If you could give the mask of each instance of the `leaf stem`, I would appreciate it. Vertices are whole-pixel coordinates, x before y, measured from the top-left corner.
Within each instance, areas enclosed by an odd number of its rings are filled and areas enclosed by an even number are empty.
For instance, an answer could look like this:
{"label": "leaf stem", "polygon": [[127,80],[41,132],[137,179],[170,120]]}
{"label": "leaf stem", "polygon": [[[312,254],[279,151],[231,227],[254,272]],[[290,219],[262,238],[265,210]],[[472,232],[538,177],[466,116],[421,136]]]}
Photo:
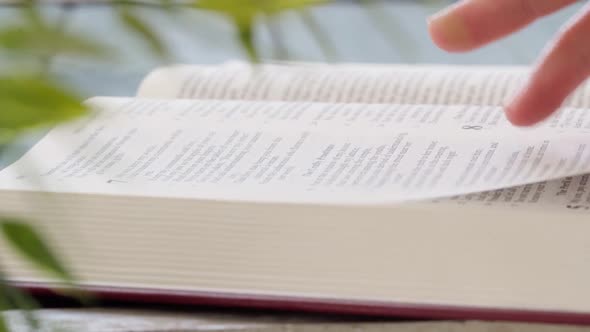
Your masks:
{"label": "leaf stem", "polygon": [[[32,310],[40,307],[37,301],[29,295],[20,291],[19,289],[15,288],[8,283],[6,276],[0,268],[0,315],[3,310],[12,309],[17,309],[22,310],[22,313],[27,322],[32,329],[37,330],[39,326],[39,322]],[[0,317],[0,332],[2,331],[2,317]]]}
{"label": "leaf stem", "polygon": [[405,27],[398,19],[389,12],[388,12],[383,0],[360,0],[360,5],[366,12],[370,21],[378,31],[386,40],[391,47],[396,52],[403,62],[414,62],[417,57],[417,46],[409,31],[404,31]]}
{"label": "leaf stem", "polygon": [[271,40],[274,47],[275,52],[274,57],[280,60],[285,60],[289,59],[289,52],[284,40],[281,27],[280,21],[275,18],[277,17],[267,15],[265,18],[265,22],[268,29]]}
{"label": "leaf stem", "polygon": [[299,16],[308,28],[315,39],[323,54],[324,58],[328,61],[333,61],[337,59],[336,49],[330,38],[328,34],[319,23],[314,16],[309,10],[305,8],[298,11]]}

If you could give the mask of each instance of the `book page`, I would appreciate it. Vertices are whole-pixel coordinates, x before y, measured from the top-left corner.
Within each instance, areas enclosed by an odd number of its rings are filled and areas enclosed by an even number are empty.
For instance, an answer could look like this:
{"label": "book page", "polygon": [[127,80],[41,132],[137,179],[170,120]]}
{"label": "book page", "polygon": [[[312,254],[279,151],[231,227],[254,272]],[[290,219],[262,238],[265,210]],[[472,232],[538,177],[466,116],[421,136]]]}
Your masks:
{"label": "book page", "polygon": [[449,198],[437,199],[428,202],[437,204],[481,207],[492,207],[498,209],[529,209],[533,208],[538,211],[555,211],[555,210],[586,213],[590,213],[590,174],[586,174],[575,176],[569,176],[555,180],[528,184],[520,186],[503,188],[491,191],[487,191],[457,196]]}
{"label": "book page", "polygon": [[[460,114],[470,114],[467,119],[493,117],[502,111],[498,107],[308,103],[167,100],[100,98],[89,102],[96,110],[91,117],[53,130],[17,162],[0,173],[0,190],[36,190],[34,183],[44,183],[51,191],[124,195],[269,202],[334,204],[376,204],[452,196],[497,189],[585,173],[590,170],[589,133],[584,130],[563,131],[547,125],[531,130],[521,130],[505,125],[505,119],[487,127],[469,124]],[[564,114],[587,114],[569,108]],[[36,172],[29,172],[30,165],[36,165]]]}
{"label": "book page", "polygon": [[[137,95],[141,97],[164,98],[221,99],[335,102],[370,103],[501,105],[505,100],[517,91],[527,77],[528,71],[527,67],[493,67],[426,65],[381,65],[359,64],[274,64],[252,65],[241,62],[231,62],[217,66],[200,66],[182,65],[155,69],[142,83]],[[572,107],[590,107],[590,88],[586,85],[578,90],[566,104]]]}

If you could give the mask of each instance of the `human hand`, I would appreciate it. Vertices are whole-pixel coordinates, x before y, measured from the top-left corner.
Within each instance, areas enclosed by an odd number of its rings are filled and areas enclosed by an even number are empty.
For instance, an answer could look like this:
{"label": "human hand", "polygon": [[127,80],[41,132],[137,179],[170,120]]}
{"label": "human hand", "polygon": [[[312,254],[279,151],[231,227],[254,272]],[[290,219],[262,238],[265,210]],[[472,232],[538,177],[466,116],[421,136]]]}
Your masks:
{"label": "human hand", "polygon": [[[558,109],[567,97],[590,76],[590,2],[563,28],[552,42],[548,44],[546,49],[535,66],[531,76],[525,86],[505,108],[507,117],[513,124],[524,126],[534,124],[542,120]],[[429,18],[429,32],[435,43],[443,49],[453,52],[461,52],[471,50],[512,33],[540,18],[576,2],[576,0],[464,0]]]}

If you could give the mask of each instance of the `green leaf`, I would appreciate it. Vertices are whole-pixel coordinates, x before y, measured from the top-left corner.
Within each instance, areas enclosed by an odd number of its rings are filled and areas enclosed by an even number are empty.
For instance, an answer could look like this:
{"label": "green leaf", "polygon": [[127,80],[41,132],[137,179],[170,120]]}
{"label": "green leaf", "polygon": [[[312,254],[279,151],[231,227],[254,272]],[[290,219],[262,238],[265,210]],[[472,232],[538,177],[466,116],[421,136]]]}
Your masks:
{"label": "green leaf", "polygon": [[0,311],[0,332],[9,332],[9,331],[3,316],[2,311]]}
{"label": "green leaf", "polygon": [[328,3],[328,0],[268,0],[262,2],[266,2],[267,11],[274,12],[278,12],[288,10],[297,10],[309,7]]}
{"label": "green leaf", "polygon": [[[38,308],[40,307],[36,300],[29,295],[23,292],[16,288],[8,286],[6,292],[14,307],[28,311]],[[36,320],[28,319],[30,323],[31,322],[35,322],[36,325]]]}
{"label": "green leaf", "polygon": [[325,4],[328,0],[200,0],[195,2],[195,7],[203,10],[207,10],[219,13],[230,18],[236,28],[238,40],[247,53],[250,60],[257,61],[259,57],[254,44],[253,31],[254,23],[258,15],[273,15],[288,10],[301,9],[312,5]]}
{"label": "green leaf", "polygon": [[122,23],[132,32],[141,38],[157,56],[165,58],[169,56],[167,49],[164,43],[154,30],[141,18],[129,10],[124,7],[117,12]]}
{"label": "green leaf", "polygon": [[418,48],[416,43],[410,32],[405,30],[405,26],[397,17],[393,15],[383,6],[383,2],[381,1],[362,0],[359,4],[366,12],[370,17],[370,21],[376,29],[388,42],[392,47],[401,57],[403,62],[412,62],[416,59],[417,55],[416,53]]}
{"label": "green leaf", "polygon": [[329,33],[321,26],[314,16],[308,9],[303,9],[298,11],[300,17],[315,39],[323,54],[326,60],[333,61],[337,59],[336,49],[334,45],[330,39]]}
{"label": "green leaf", "polygon": [[82,37],[69,32],[65,32],[52,26],[28,24],[30,25],[23,25],[3,27],[0,31],[0,48],[28,56],[50,56],[58,53],[95,58],[103,58],[108,57],[111,53],[102,45],[97,42],[90,39],[86,36]]}
{"label": "green leaf", "polygon": [[8,293],[8,287],[9,287],[6,282],[5,279],[0,276],[0,312],[6,310],[11,309],[10,300],[9,302]]}
{"label": "green leaf", "polygon": [[64,281],[71,282],[73,279],[68,271],[52,251],[49,246],[37,231],[27,224],[21,221],[14,219],[4,218],[0,220],[0,229],[10,245],[19,253],[36,266],[54,275]]}
{"label": "green leaf", "polygon": [[195,4],[198,8],[208,10],[214,11],[228,15],[235,18],[240,18],[238,17],[249,19],[258,14],[272,14],[288,10],[301,9],[309,6],[327,3],[329,0],[198,0]]}
{"label": "green leaf", "polygon": [[36,300],[29,295],[23,292],[16,288],[7,285],[7,293],[9,298],[13,304],[13,307],[20,309],[29,326],[34,329],[38,329],[40,324],[37,318],[32,310],[40,307]]}
{"label": "green leaf", "polygon": [[256,15],[260,13],[260,5],[258,1],[246,0],[201,0],[196,2],[196,7],[203,10],[207,10],[219,13],[227,16],[235,23],[239,26],[250,24]]}
{"label": "green leaf", "polygon": [[9,296],[9,290],[10,286],[7,283],[2,270],[0,270],[0,332],[8,332],[8,328],[4,320],[4,315],[3,317],[2,312],[6,310],[13,309]]}
{"label": "green leaf", "polygon": [[[39,325],[39,322],[31,310],[39,307],[37,302],[33,298],[17,289],[9,284],[2,270],[0,270],[0,324],[1,326],[1,312],[5,310],[14,309],[21,309],[27,322],[32,329],[38,329]],[[2,331],[0,326],[0,332]]]}
{"label": "green leaf", "polygon": [[253,25],[252,21],[247,24],[240,22],[235,22],[236,27],[238,35],[238,40],[246,52],[250,61],[254,62],[258,62],[259,56],[256,48],[254,44]]}
{"label": "green leaf", "polygon": [[86,114],[87,108],[83,105],[81,100],[66,89],[59,86],[50,81],[40,78],[21,78],[0,78],[0,133],[3,131],[18,131],[43,125],[50,125],[75,118]]}

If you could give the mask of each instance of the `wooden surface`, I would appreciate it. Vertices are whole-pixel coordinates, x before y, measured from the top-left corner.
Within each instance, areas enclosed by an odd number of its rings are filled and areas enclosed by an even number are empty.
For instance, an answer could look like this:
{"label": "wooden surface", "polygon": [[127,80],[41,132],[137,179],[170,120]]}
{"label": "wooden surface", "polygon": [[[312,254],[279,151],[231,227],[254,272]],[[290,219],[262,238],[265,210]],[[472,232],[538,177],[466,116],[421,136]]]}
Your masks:
{"label": "wooden surface", "polygon": [[[379,321],[359,322],[339,320],[335,318],[303,317],[279,315],[243,314],[222,312],[176,313],[132,310],[94,309],[78,310],[71,309],[67,310],[45,310],[37,312],[41,325],[40,331],[47,332],[160,332],[232,331],[249,332],[272,331],[295,332],[408,332],[547,332],[575,332],[590,331],[590,327],[494,322],[469,321],[465,322],[387,322]],[[24,332],[29,330],[20,313],[12,311],[5,314],[13,332]]]}
{"label": "wooden surface", "polygon": [[[463,54],[448,54],[437,49],[428,39],[424,19],[449,1],[440,1],[428,6],[421,6],[409,1],[390,1],[379,10],[388,23],[380,28],[371,22],[372,14],[351,4],[330,5],[313,10],[314,17],[329,34],[328,38],[335,52],[330,60],[342,62],[504,64],[527,64],[534,60],[546,41],[555,31],[577,8],[572,7],[529,28],[503,41],[475,52]],[[482,322],[368,322],[352,321],[344,318],[267,314],[254,314],[202,311],[175,313],[172,307],[163,311],[119,309],[61,309],[43,310],[36,312],[42,322],[42,331],[110,332],[129,331],[143,332],[172,331],[346,331],[369,332],[388,331],[405,332],[453,331],[490,332],[533,331],[538,332],[561,331],[590,331],[590,328],[561,326]],[[106,95],[132,96],[143,75],[163,62],[149,55],[143,45],[123,31],[108,8],[91,7],[74,11],[66,27],[71,31],[86,33],[110,45],[120,53],[115,62],[94,62],[60,58],[53,63],[53,71],[64,80],[77,87],[85,96]],[[222,17],[195,12],[183,12],[180,18],[172,20],[157,12],[147,10],[143,13],[165,39],[174,56],[170,62],[199,63],[217,63],[233,59],[244,59],[244,54],[234,41],[232,29]],[[297,15],[288,14],[283,17],[281,25],[289,60],[322,61],[326,58]],[[277,58],[267,30],[261,24],[257,29],[257,42],[265,58]],[[12,147],[13,152],[0,156],[0,168],[21,155],[38,137],[33,136]],[[6,316],[15,332],[28,331],[19,312],[7,312]],[[8,22],[15,16],[13,10],[0,10],[0,25]],[[56,12],[49,11],[47,16],[55,16]]]}

